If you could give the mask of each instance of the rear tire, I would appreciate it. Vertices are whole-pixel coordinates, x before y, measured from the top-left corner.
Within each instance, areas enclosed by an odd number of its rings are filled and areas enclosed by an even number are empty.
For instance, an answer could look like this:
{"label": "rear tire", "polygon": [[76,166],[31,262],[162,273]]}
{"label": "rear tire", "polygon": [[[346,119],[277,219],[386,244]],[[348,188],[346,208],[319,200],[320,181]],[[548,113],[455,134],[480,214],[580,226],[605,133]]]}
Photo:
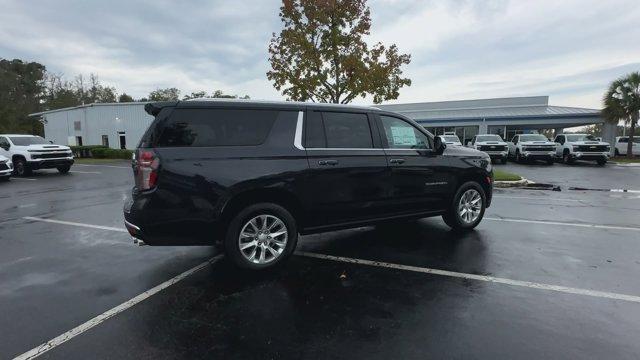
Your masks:
{"label": "rear tire", "polygon": [[69,165],[64,165],[66,166],[61,166],[57,167],[57,170],[62,174],[67,174],[70,170],[71,166]]}
{"label": "rear tire", "polygon": [[486,195],[481,185],[473,181],[462,184],[458,189],[448,210],[442,217],[445,223],[454,230],[459,231],[469,231],[476,227],[482,220],[486,207]]}
{"label": "rear tire", "polygon": [[31,174],[32,172],[27,163],[25,159],[21,158],[17,158],[14,162],[14,174],[17,176],[27,176]]}
{"label": "rear tire", "polygon": [[607,162],[607,160],[605,159],[599,159],[601,160],[597,160],[597,164],[600,166],[604,166]]}
{"label": "rear tire", "polygon": [[229,224],[224,243],[225,252],[230,260],[239,267],[252,270],[262,270],[274,267],[288,258],[293,252],[297,244],[298,236],[297,224],[294,218],[285,208],[273,203],[259,203],[247,207],[238,213]]}
{"label": "rear tire", "polygon": [[548,159],[547,159],[546,163],[548,164],[546,165],[553,165],[554,163],[554,159],[552,158]]}

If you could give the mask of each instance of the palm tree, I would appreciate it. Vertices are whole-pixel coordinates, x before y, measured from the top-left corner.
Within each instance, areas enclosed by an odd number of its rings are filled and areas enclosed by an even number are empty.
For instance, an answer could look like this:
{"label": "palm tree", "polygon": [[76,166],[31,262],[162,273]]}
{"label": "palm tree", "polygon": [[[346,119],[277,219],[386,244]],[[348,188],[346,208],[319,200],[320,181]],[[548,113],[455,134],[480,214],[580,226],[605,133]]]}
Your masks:
{"label": "palm tree", "polygon": [[604,106],[602,114],[608,122],[617,124],[621,121],[630,126],[630,132],[627,147],[627,158],[633,157],[632,148],[636,125],[640,116],[640,72],[633,72],[612,82],[609,87],[603,98]]}

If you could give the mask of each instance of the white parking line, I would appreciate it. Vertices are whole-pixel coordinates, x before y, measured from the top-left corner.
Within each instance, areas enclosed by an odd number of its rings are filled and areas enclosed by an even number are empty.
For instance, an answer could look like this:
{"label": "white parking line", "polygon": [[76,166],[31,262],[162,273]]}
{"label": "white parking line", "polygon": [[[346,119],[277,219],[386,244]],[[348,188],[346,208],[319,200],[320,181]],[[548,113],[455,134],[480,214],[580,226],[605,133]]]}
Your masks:
{"label": "white parking line", "polygon": [[545,201],[559,201],[578,202],[583,202],[583,200],[570,199],[564,198],[540,197],[527,197],[511,196],[496,195],[492,196],[495,198],[514,199],[538,200]]}
{"label": "white parking line", "polygon": [[62,334],[22,354],[14,358],[20,360],[33,359],[77,336],[126,310],[191,275],[220,259],[223,255],[218,255],[156,286],[117,306]]}
{"label": "white parking line", "polygon": [[640,227],[632,227],[609,225],[588,224],[580,223],[573,223],[539,220],[512,219],[510,218],[500,218],[484,217],[485,220],[494,221],[498,221],[520,223],[544,224],[549,225],[567,226],[574,227],[592,228],[603,229],[625,230],[636,231],[640,231]]}
{"label": "white parking line", "polygon": [[11,180],[22,180],[33,181],[37,181],[37,179],[30,178],[18,177],[11,177]]}
{"label": "white parking line", "polygon": [[97,172],[83,171],[70,171],[70,173],[74,173],[89,174],[102,174],[101,172]]}
{"label": "white parking line", "polygon": [[297,251],[296,254],[302,256],[348,263],[358,264],[371,266],[409,271],[449,277],[480,281],[544,290],[603,298],[640,303],[640,296],[636,296],[617,293],[599,291],[555,285],[525,281],[515,280],[490,276],[464,273],[443,270],[390,263],[336,256],[314,253]]}
{"label": "white parking line", "polygon": [[89,228],[112,231],[123,232],[127,233],[128,232],[125,228],[120,228],[104,226],[96,225],[81,223],[65,221],[58,220],[27,216],[22,218],[24,219],[34,221],[53,223],[72,226]]}
{"label": "white parking line", "polygon": [[98,167],[103,167],[116,168],[127,169],[131,169],[131,167],[129,166],[120,166],[110,165],[92,164],[74,164],[74,166],[79,166]]}

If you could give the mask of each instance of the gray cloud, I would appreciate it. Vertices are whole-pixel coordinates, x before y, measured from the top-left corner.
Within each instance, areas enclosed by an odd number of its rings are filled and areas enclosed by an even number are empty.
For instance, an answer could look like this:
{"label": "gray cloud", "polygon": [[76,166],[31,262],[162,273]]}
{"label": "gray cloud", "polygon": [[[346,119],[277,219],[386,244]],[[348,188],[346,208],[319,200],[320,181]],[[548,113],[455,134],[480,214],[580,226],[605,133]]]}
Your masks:
{"label": "gray cloud", "polygon": [[[371,0],[373,24],[371,41],[396,42],[402,51],[411,52],[413,61],[404,72],[413,79],[413,87],[401,90],[400,102],[538,94],[552,94],[552,102],[562,105],[598,107],[601,95],[610,80],[627,72],[640,69],[640,48],[634,45],[640,36],[640,9],[634,0],[598,1],[594,0],[537,1],[501,0],[487,1],[453,0],[448,2],[416,0]],[[39,61],[55,72],[62,72],[70,77],[80,73],[96,72],[104,82],[139,97],[158,87],[176,86],[185,92],[218,89],[259,98],[281,98],[264,76],[268,69],[267,46],[272,33],[280,31],[277,0],[232,2],[220,0],[168,1],[127,1],[91,2],[76,0],[41,2],[3,0],[0,16],[0,57]]]}

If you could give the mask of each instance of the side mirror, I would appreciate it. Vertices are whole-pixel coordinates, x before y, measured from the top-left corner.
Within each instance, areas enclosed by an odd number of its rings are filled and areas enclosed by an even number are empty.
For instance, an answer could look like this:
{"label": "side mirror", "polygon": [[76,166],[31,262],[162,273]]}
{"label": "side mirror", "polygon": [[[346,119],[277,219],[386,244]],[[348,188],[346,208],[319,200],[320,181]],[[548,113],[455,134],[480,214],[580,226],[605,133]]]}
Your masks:
{"label": "side mirror", "polygon": [[446,149],[446,145],[442,140],[440,137],[435,137],[434,140],[434,150],[437,155],[441,155],[443,154],[445,149]]}
{"label": "side mirror", "polygon": [[53,144],[53,141],[49,141],[50,144]]}

